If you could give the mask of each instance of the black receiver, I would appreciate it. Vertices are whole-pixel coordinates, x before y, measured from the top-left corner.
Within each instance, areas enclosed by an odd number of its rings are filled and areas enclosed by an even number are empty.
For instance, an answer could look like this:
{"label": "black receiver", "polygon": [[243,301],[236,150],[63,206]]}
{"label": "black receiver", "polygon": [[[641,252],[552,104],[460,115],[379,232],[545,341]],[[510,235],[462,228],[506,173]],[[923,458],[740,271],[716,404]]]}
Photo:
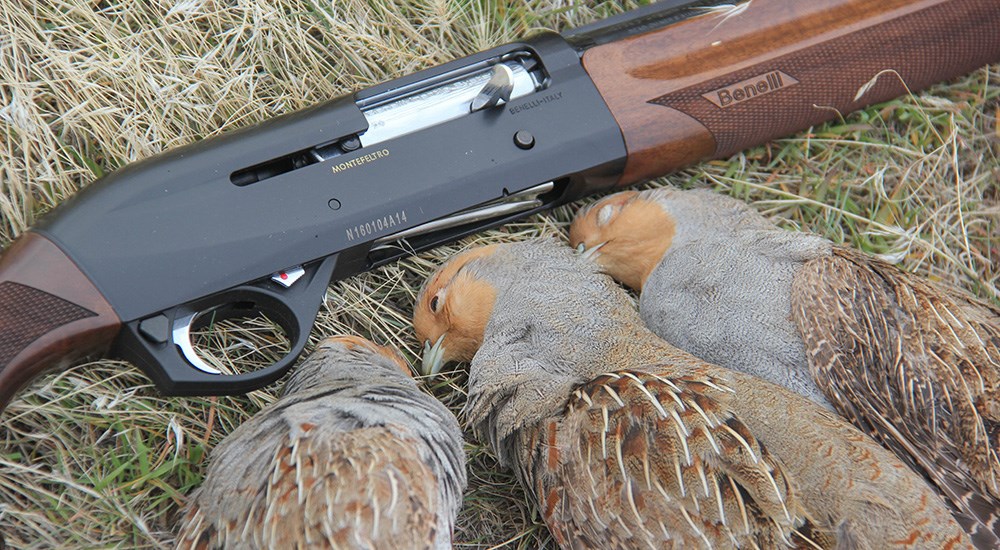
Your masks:
{"label": "black receiver", "polygon": [[[278,379],[301,353],[329,282],[610,186],[621,172],[626,153],[618,126],[581,65],[578,52],[558,35],[546,34],[526,42],[506,45],[393,81],[251,128],[194,144],[127,167],[90,186],[34,229],[59,246],[95,285],[124,324],[110,352],[143,368],[164,394],[220,394],[245,392]],[[268,368],[227,376],[195,352],[190,333],[209,321],[261,312],[281,327],[291,344],[287,354]]]}

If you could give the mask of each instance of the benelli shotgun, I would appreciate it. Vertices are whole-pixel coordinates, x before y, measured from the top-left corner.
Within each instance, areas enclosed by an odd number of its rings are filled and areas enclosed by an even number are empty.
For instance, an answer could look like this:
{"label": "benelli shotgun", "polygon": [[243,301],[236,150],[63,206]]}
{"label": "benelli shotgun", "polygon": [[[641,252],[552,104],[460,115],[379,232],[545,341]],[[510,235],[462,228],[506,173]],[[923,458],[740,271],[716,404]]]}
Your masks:
{"label": "benelli shotgun", "polygon": [[[713,2],[667,0],[563,34],[548,33],[463,58],[249,128],[180,148],[126,167],[88,186],[16,240],[0,258],[0,407],[37,374],[98,352],[138,365],[165,395],[235,394],[258,388],[279,378],[301,353],[329,283],[435,246],[594,193],[656,177],[700,160],[721,157],[1000,60],[1000,5],[997,0],[756,0],[727,10]],[[190,335],[207,321],[263,313],[287,334],[291,351],[268,368],[226,376],[196,354]]]}

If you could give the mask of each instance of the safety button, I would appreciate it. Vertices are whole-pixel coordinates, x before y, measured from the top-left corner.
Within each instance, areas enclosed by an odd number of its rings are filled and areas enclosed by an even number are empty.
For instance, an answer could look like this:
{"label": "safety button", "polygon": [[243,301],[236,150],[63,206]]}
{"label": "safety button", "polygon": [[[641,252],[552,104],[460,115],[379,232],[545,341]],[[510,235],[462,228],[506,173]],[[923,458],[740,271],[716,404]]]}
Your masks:
{"label": "safety button", "polygon": [[289,287],[301,278],[305,273],[304,269],[300,266],[295,266],[275,273],[271,276],[271,280],[287,288]]}

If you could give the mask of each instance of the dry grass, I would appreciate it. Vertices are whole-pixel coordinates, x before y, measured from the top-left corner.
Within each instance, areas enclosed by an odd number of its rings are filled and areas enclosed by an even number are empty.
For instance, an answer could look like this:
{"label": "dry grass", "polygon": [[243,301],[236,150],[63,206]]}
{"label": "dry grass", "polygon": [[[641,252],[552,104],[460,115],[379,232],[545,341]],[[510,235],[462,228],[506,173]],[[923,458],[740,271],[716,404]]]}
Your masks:
{"label": "dry grass", "polygon": [[[136,159],[234,127],[246,125],[545,28],[562,28],[587,22],[620,9],[607,2],[576,6],[564,0],[537,0],[512,6],[492,1],[422,0],[418,1],[292,0],[227,3],[210,0],[108,2],[0,0],[0,194],[0,243],[6,244],[45,212],[100,175]],[[964,288],[996,303],[1000,295],[1000,136],[997,129],[1000,77],[996,66],[912,97],[902,98],[805,133],[673,175],[665,181],[684,186],[710,185],[748,200],[789,227],[814,231],[898,261],[905,268]],[[11,547],[157,547],[170,544],[172,523],[188,492],[200,482],[211,447],[243,420],[273,399],[273,388],[238,398],[190,399],[159,397],[144,377],[128,365],[103,360],[42,378],[8,407],[0,430],[0,528]],[[438,263],[460,249],[474,244],[562,234],[574,210],[568,207],[332,285],[312,338],[339,332],[357,333],[399,347],[413,361],[420,352],[408,315],[418,286]],[[499,545],[528,548],[553,545],[510,473],[498,470],[487,450],[469,439],[470,487],[456,540],[466,548]],[[425,381],[427,389],[457,411],[464,402],[465,372],[459,369]]]}

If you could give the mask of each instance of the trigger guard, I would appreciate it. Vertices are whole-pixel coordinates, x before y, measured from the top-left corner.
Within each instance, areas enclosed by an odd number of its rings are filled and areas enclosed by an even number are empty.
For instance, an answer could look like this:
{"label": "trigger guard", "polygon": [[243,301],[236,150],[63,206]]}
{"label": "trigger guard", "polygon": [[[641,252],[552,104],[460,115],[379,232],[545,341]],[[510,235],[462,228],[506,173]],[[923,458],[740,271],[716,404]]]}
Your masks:
{"label": "trigger guard", "polygon": [[[158,390],[165,395],[235,395],[258,389],[279,379],[296,361],[308,342],[309,333],[331,279],[337,256],[331,256],[306,267],[306,274],[290,288],[283,288],[266,279],[243,285],[168,310],[126,323],[112,349],[112,355],[133,363],[152,379]],[[254,308],[282,328],[290,344],[289,352],[268,367],[233,375],[225,375],[196,355],[189,333],[204,315],[215,310],[227,310],[226,305],[253,302]],[[152,337],[140,327],[141,323],[160,318],[159,325],[166,325]]]}

